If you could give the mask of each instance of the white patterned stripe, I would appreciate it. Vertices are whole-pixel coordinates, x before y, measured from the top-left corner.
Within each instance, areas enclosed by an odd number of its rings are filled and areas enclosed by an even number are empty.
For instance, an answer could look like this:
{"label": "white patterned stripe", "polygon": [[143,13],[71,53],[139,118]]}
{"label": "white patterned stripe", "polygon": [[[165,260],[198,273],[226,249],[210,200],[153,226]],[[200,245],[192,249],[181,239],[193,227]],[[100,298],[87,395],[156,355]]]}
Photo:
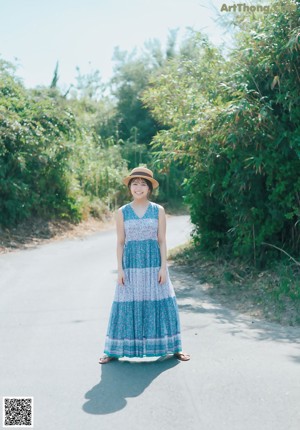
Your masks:
{"label": "white patterned stripe", "polygon": [[136,219],[129,219],[124,222],[125,226],[125,241],[132,240],[138,241],[141,240],[157,240],[158,220],[153,218],[147,218],[138,220],[138,223]]}
{"label": "white patterned stripe", "polygon": [[177,334],[161,337],[162,338],[157,338],[137,339],[130,339],[126,338],[122,339],[117,339],[111,338],[108,336],[106,336],[106,340],[109,342],[114,342],[117,344],[121,345],[125,340],[128,345],[142,345],[146,343],[151,344],[155,344],[158,342],[163,342],[167,340],[175,341],[181,339],[180,333],[175,333]]}
{"label": "white patterned stripe", "polygon": [[114,339],[107,336],[106,339],[104,352],[109,355],[119,357],[125,357],[123,356],[132,357],[157,356],[161,356],[169,354],[173,354],[182,350],[181,343],[181,339],[180,332],[179,333],[161,338],[137,339]]}
{"label": "white patterned stripe", "polygon": [[167,270],[167,282],[164,284],[159,284],[158,277],[159,268],[155,267],[154,268],[132,269],[125,269],[125,286],[117,285],[114,300],[118,302],[146,301],[155,301],[174,297],[175,295],[174,290]]}

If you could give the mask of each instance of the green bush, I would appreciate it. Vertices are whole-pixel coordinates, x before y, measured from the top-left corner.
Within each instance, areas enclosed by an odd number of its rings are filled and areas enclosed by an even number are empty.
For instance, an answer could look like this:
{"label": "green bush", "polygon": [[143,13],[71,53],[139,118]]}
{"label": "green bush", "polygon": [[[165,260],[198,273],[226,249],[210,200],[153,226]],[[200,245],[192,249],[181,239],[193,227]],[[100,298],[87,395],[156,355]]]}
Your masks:
{"label": "green bush", "polygon": [[274,1],[274,6],[268,14],[240,14],[234,18],[237,27],[236,46],[226,59],[200,34],[192,35],[189,46],[194,46],[193,50],[170,62],[151,82],[151,87],[145,92],[144,101],[155,117],[168,128],[155,136],[153,144],[162,146],[161,158],[165,160],[174,159],[180,160],[185,168],[185,185],[186,199],[190,206],[192,219],[196,226],[195,238],[203,247],[213,249],[223,248],[227,253],[263,265],[271,254],[278,253],[266,243],[285,249],[295,256],[300,256],[300,99],[299,12],[292,0]]}
{"label": "green bush", "polygon": [[63,218],[78,222],[89,210],[89,202],[102,201],[108,209],[113,209],[119,200],[120,178],[126,171],[126,163],[122,160],[118,145],[106,145],[97,137],[90,119],[93,115],[86,117],[86,106],[79,114],[80,109],[76,110],[75,102],[62,97],[57,89],[43,89],[26,90],[14,74],[12,67],[3,60],[0,65],[0,226],[11,226],[31,217],[54,218]]}
{"label": "green bush", "polygon": [[76,217],[76,209],[72,200],[68,195],[68,180],[66,175],[68,155],[70,151],[70,142],[74,137],[75,120],[72,114],[65,107],[57,106],[56,102],[48,95],[34,91],[26,91],[24,88],[12,74],[6,64],[2,63],[1,67],[0,88],[0,217],[2,225],[12,225],[32,215],[44,216],[46,214],[61,215],[66,214]]}

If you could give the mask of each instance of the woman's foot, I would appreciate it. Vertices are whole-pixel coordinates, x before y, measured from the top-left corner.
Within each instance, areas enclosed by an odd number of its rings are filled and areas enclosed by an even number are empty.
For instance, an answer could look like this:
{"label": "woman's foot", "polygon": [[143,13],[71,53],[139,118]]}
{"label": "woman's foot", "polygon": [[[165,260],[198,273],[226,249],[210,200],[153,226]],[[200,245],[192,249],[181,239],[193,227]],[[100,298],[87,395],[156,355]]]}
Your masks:
{"label": "woman's foot", "polygon": [[181,361],[189,361],[190,359],[190,355],[186,353],[182,352],[179,352],[174,354],[174,357]]}
{"label": "woman's foot", "polygon": [[105,355],[102,357],[100,357],[99,362],[99,364],[105,364],[113,360],[115,360],[118,358],[114,357]]}

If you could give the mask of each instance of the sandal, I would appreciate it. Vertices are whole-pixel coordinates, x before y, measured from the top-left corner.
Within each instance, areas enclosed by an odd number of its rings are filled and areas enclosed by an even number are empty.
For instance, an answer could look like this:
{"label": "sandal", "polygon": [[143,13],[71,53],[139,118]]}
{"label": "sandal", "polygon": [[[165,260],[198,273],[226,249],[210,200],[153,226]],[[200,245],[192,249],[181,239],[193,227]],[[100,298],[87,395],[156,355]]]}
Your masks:
{"label": "sandal", "polygon": [[181,361],[189,361],[190,359],[190,355],[186,353],[182,352],[179,352],[174,354],[174,357]]}
{"label": "sandal", "polygon": [[102,356],[104,357],[100,357],[99,362],[99,364],[105,364],[113,360],[115,360],[118,358],[106,355]]}

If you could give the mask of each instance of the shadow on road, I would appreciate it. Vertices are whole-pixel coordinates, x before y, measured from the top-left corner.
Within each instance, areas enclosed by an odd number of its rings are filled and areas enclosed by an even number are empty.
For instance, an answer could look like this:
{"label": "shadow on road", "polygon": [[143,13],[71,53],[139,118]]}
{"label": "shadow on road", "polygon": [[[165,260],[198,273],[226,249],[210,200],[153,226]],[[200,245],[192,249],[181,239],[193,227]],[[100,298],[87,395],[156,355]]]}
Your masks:
{"label": "shadow on road", "polygon": [[[288,342],[300,344],[300,327],[283,326],[277,323],[269,322],[248,316],[237,311],[227,308],[209,296],[205,291],[200,281],[185,271],[172,267],[170,270],[171,279],[175,289],[180,312],[186,313],[199,314],[199,323],[201,323],[201,318],[206,321],[205,316],[211,314],[218,323],[224,325],[229,333],[233,336],[239,336],[245,339],[249,338],[253,338],[260,341],[269,340],[288,343]],[[199,324],[195,327],[199,329]]]}
{"label": "shadow on road", "polygon": [[98,415],[109,414],[114,413],[122,409],[126,406],[127,402],[126,398],[131,397],[136,397],[143,393],[146,388],[152,383],[152,381],[162,373],[178,365],[180,363],[172,356],[164,358],[160,358],[154,361],[149,362],[133,361],[115,361],[101,366],[102,370],[101,381],[85,394],[85,398],[89,400],[83,405],[83,409],[86,413]]}

